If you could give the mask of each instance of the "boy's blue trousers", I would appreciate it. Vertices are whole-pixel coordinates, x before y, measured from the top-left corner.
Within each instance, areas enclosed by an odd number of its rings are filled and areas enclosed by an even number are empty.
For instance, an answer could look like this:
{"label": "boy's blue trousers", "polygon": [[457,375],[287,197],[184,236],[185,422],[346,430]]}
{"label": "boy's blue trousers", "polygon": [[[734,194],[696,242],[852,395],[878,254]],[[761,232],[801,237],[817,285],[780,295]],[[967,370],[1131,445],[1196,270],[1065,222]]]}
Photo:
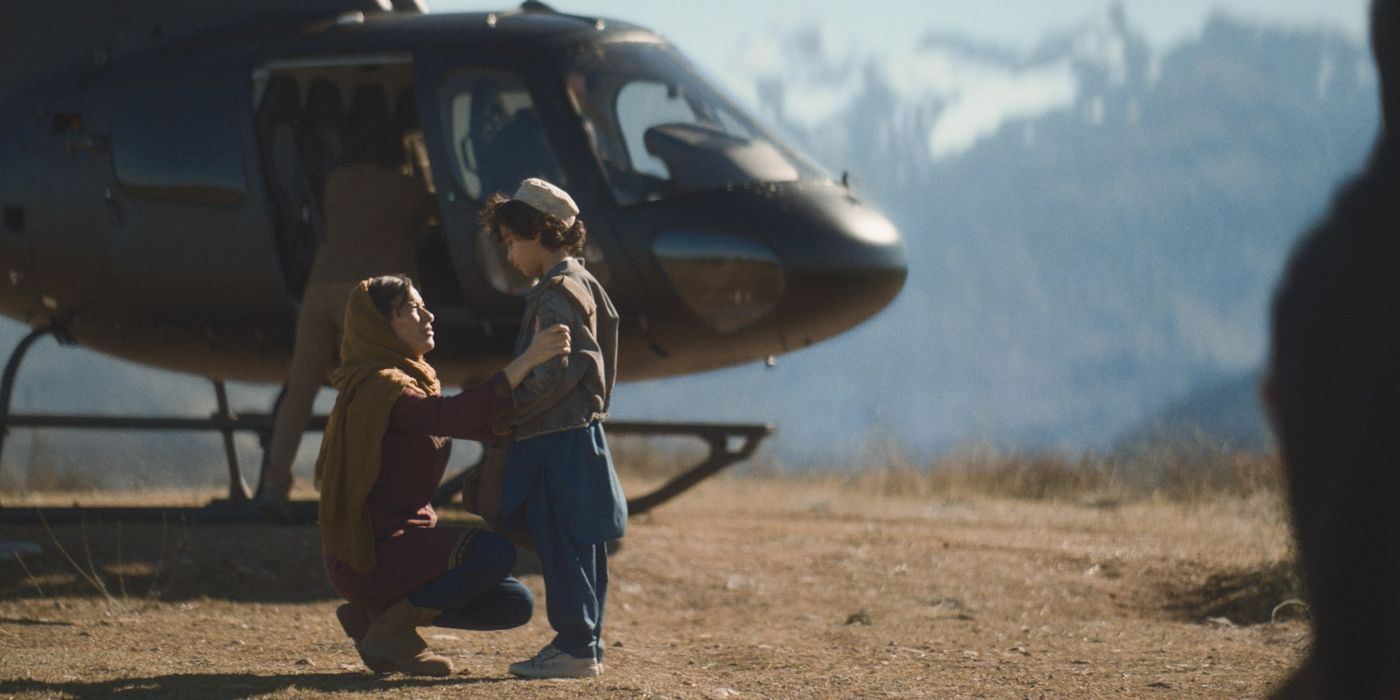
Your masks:
{"label": "boy's blue trousers", "polygon": [[541,561],[546,591],[546,608],[548,619],[556,634],[552,643],[558,649],[572,656],[582,658],[592,657],[601,662],[604,652],[601,637],[608,577],[606,543],[586,545],[574,544],[560,528],[550,509],[526,506],[526,528],[534,542]]}
{"label": "boy's blue trousers", "polygon": [[615,474],[602,425],[596,422],[584,427],[547,434],[512,443],[506,464],[502,521],[509,527],[523,525],[534,543],[542,563],[548,619],[556,634],[553,646],[574,657],[602,659],[601,634],[608,581],[606,543],[624,535],[627,515],[625,500]]}

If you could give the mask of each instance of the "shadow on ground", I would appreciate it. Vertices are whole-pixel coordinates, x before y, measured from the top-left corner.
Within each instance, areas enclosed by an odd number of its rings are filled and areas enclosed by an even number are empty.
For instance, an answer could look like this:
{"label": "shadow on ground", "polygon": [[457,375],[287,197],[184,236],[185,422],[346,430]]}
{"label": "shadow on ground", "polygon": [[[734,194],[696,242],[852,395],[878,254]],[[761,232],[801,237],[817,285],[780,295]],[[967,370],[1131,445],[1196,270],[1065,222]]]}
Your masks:
{"label": "shadow on ground", "polygon": [[1301,581],[1296,565],[1291,561],[1273,561],[1255,567],[1223,572],[1212,572],[1188,586],[1162,590],[1168,601],[1166,612],[1192,623],[1224,618],[1235,624],[1260,624],[1296,616],[1307,608],[1298,602],[1303,595]]}
{"label": "shadow on ground", "polygon": [[[205,597],[240,602],[303,602],[340,599],[328,583],[323,567],[319,532],[315,524],[227,523],[164,522],[77,522],[5,526],[0,540],[36,544],[41,551],[0,561],[0,599],[42,598],[58,596],[97,597],[175,602]],[[541,568],[535,554],[521,550],[514,573],[518,576],[538,574]],[[443,513],[443,525],[474,525],[465,514]]]}
{"label": "shadow on ground", "polygon": [[427,688],[440,689],[459,688],[467,692],[484,690],[494,683],[509,682],[507,678],[478,678],[468,677],[435,679],[407,678],[400,676],[383,677],[348,673],[323,673],[319,674],[265,676],[246,674],[178,674],[95,682],[48,682],[25,680],[5,680],[6,692],[19,694],[34,693],[49,697],[77,698],[198,697],[202,700],[235,700],[261,696],[279,691],[360,692],[376,690]]}
{"label": "shadow on ground", "polygon": [[177,522],[97,523],[76,522],[45,525],[7,525],[3,534],[6,541],[32,542],[43,551],[0,562],[0,599],[63,596],[87,596],[176,601],[204,597],[253,602],[297,602],[338,598],[327,582],[322,564],[319,532],[314,525],[235,524],[206,525]]}

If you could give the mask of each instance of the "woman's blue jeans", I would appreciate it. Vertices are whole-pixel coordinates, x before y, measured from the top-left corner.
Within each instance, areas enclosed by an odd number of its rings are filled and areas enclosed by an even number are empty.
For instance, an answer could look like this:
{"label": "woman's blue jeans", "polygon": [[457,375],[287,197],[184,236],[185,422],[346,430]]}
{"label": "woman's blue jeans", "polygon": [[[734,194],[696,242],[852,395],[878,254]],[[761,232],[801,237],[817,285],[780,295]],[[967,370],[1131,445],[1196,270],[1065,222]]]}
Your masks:
{"label": "woman's blue jeans", "polygon": [[415,606],[443,611],[434,622],[435,626],[469,630],[502,630],[520,626],[528,622],[533,613],[533,598],[528,588],[510,575],[516,556],[515,548],[508,540],[494,533],[478,531],[467,545],[457,566],[410,594],[407,599]]}

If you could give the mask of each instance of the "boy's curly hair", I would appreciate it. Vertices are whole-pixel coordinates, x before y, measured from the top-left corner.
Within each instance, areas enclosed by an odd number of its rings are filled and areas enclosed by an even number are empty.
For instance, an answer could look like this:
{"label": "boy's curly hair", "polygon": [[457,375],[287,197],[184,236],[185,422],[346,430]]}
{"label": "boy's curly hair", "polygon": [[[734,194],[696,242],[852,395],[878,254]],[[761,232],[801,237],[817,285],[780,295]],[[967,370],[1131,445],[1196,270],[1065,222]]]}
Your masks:
{"label": "boy's curly hair", "polygon": [[571,255],[578,255],[585,245],[587,233],[582,220],[576,217],[572,226],[566,226],[560,219],[542,212],[523,202],[512,199],[500,192],[489,197],[483,205],[479,217],[481,229],[497,243],[503,243],[502,225],[509,227],[518,238],[539,241],[548,250],[564,249]]}

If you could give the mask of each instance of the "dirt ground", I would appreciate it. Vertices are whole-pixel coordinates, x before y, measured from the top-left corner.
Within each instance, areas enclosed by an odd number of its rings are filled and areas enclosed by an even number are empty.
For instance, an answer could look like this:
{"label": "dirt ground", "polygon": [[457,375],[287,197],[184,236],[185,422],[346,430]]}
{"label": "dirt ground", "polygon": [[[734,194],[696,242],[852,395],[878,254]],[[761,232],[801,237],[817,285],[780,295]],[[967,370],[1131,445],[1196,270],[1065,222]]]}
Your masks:
{"label": "dirt ground", "polygon": [[[900,498],[827,480],[735,477],[714,480],[632,523],[622,548],[612,558],[605,675],[587,681],[523,681],[508,676],[506,665],[529,656],[551,637],[541,603],[527,627],[495,634],[426,629],[430,643],[464,670],[446,680],[373,675],[364,669],[332,616],[337,600],[323,580],[315,526],[136,524],[0,526],[0,540],[38,543],[44,552],[0,563],[0,698],[195,697],[206,699],[260,697],[723,698],[894,697],[974,698],[1260,697],[1303,655],[1310,635],[1306,622],[1270,613],[1288,597],[1288,530],[1278,507],[1264,498],[1192,507],[1154,503],[1062,503]],[[524,576],[538,599],[544,595],[538,575]]]}

